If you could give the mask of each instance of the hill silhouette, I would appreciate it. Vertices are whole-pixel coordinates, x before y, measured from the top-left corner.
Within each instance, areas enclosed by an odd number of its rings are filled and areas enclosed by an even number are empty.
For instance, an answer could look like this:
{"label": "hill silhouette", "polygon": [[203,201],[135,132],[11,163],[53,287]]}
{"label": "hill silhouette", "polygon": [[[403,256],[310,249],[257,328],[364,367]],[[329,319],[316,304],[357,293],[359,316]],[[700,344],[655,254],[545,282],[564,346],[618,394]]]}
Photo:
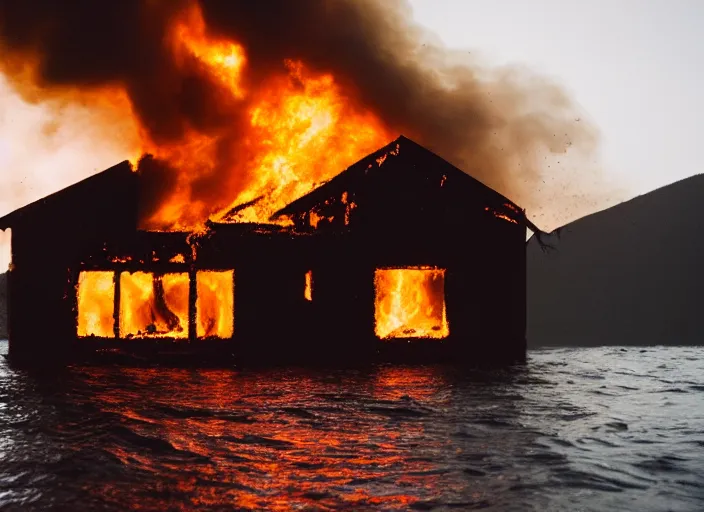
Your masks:
{"label": "hill silhouette", "polygon": [[559,239],[553,236],[549,241],[557,250],[547,253],[542,252],[536,241],[531,239],[528,248],[528,346],[552,345],[573,346],[615,345],[683,345],[704,343],[704,214],[704,175],[698,175],[675,183],[570,223],[561,230]]}

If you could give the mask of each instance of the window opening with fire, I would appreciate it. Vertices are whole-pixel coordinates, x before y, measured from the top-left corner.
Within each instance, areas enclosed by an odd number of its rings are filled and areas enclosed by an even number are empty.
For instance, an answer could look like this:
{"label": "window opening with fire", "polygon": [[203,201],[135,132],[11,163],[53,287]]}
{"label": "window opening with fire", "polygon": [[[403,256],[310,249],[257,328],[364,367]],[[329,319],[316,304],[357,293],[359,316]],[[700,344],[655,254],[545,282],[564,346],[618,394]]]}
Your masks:
{"label": "window opening with fire", "polygon": [[[164,338],[185,339],[189,338],[189,309],[190,281],[189,274],[185,272],[158,274],[143,271],[133,272],[119,272],[120,287],[119,300],[119,337],[127,339],[134,338]],[[196,337],[201,338],[231,338],[234,331],[234,270],[220,271],[200,271],[196,273]],[[79,275],[77,287],[77,336],[82,337],[115,338],[115,271],[82,271]]]}
{"label": "window opening with fire", "polygon": [[308,301],[313,301],[313,277],[312,270],[308,270],[305,275],[304,298]]}
{"label": "window opening with fire", "polygon": [[225,271],[201,271],[196,274],[196,335],[200,338],[214,337],[221,338],[232,338],[234,331],[234,270]]}
{"label": "window opening with fire", "polygon": [[188,338],[188,317],[189,277],[188,273],[169,273],[161,275],[145,272],[121,272],[120,277],[120,295],[119,330],[121,338],[151,337]]}
{"label": "window opening with fire", "polygon": [[115,292],[114,273],[110,271],[82,271],[79,275],[77,289],[77,336],[82,337],[92,336],[110,338],[114,337],[114,298]]}
{"label": "window opening with fire", "polygon": [[430,267],[409,267],[405,268],[384,268],[375,270],[375,334],[381,339],[404,338],[419,338],[442,339],[449,336],[449,325],[447,320],[445,300],[445,269]]}

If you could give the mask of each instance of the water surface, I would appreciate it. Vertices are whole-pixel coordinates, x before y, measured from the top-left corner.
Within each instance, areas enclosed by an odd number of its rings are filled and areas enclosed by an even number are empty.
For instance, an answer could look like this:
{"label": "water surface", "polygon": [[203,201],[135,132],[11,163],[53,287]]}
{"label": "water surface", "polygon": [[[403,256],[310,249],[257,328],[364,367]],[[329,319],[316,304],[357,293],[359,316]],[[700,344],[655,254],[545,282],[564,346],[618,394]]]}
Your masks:
{"label": "water surface", "polygon": [[[526,366],[496,371],[460,371],[439,367],[381,366],[367,369],[318,371],[298,369],[245,371],[75,367],[55,374],[34,375],[12,369],[0,358],[0,507],[4,510],[390,510],[565,510],[704,511],[704,348],[608,348],[533,350]],[[7,351],[7,342],[0,342],[0,352]]]}

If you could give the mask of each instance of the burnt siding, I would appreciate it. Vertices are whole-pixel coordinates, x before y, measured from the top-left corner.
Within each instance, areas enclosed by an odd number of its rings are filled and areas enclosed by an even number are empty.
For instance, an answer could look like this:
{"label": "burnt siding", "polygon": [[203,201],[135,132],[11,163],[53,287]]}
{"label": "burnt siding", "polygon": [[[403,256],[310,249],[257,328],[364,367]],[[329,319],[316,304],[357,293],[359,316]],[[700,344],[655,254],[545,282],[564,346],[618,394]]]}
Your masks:
{"label": "burnt siding", "polygon": [[10,357],[37,360],[59,358],[64,357],[75,339],[75,283],[82,261],[90,254],[100,254],[108,242],[118,241],[133,235],[136,229],[136,179],[128,167],[121,167],[97,179],[66,190],[59,196],[53,196],[39,208],[30,209],[13,222],[12,255],[12,269],[9,274],[9,319]]}
{"label": "burnt siding", "polygon": [[[442,223],[398,224],[390,228],[385,222],[364,225],[356,224],[348,231],[322,230],[312,235],[294,235],[287,233],[258,233],[250,227],[235,225],[215,225],[210,234],[198,242],[198,254],[192,270],[235,269],[234,336],[232,340],[195,340],[173,344],[163,340],[133,340],[128,343],[118,341],[83,340],[84,347],[111,346],[145,354],[160,345],[185,353],[208,352],[234,355],[243,363],[257,361],[275,362],[362,361],[374,358],[417,357],[420,361],[445,360],[471,363],[492,360],[521,359],[525,354],[525,236],[523,227],[495,217],[473,204],[471,211]],[[374,333],[374,271],[383,267],[414,267],[426,265],[447,269],[445,284],[450,337],[442,340],[378,340]],[[145,233],[138,252],[145,258],[149,247],[159,248],[164,235]],[[305,272],[313,271],[313,302],[304,299]],[[158,264],[133,262],[122,266],[133,269],[158,270]],[[167,255],[182,249],[183,240],[175,240]]]}

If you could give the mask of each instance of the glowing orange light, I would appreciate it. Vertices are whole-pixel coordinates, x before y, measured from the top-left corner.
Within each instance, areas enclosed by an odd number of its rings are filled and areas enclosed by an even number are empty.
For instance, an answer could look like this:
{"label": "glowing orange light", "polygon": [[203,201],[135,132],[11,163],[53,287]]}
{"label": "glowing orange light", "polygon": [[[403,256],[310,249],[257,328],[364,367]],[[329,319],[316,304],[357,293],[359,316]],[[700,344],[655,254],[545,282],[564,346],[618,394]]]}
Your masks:
{"label": "glowing orange light", "polygon": [[313,279],[312,270],[308,270],[305,275],[305,283],[304,296],[307,301],[312,301]]}
{"label": "glowing orange light", "polygon": [[[223,146],[228,133],[202,133],[193,127],[186,127],[182,140],[169,144],[155,144],[147,139],[143,149],[169,165],[177,174],[175,191],[162,202],[156,212],[142,223],[147,229],[189,231],[197,229],[209,218],[221,222],[245,222],[291,224],[290,219],[269,220],[272,214],[296,198],[310,191],[316,184],[331,178],[365,155],[387,142],[393,136],[374,113],[360,106],[332,75],[313,72],[300,60],[285,60],[280,70],[262,78],[256,87],[247,87],[247,58],[244,48],[236,42],[216,37],[209,33],[198,5],[194,4],[178,18],[167,37],[178,64],[198,62],[202,70],[222,87],[217,93],[225,104],[245,114],[242,137]],[[220,202],[203,200],[192,193],[191,183],[215,175],[222,176]],[[235,207],[251,202],[249,206],[230,214]],[[223,158],[229,152],[233,157]]]}
{"label": "glowing orange light", "polygon": [[426,267],[379,269],[375,272],[375,333],[381,339],[396,338],[430,338],[441,339],[449,336],[449,326],[446,315],[444,288],[445,269]]}
{"label": "glowing orange light", "polygon": [[232,338],[234,331],[234,270],[226,271],[201,271],[196,274],[197,297],[196,302],[196,316],[197,338],[214,337],[225,339]]}
{"label": "glowing orange light", "polygon": [[78,337],[94,336],[103,337],[114,337],[114,295],[115,291],[114,280],[114,273],[110,271],[82,271],[79,275],[77,290],[78,307],[77,332]]}
{"label": "glowing orange light", "polygon": [[171,273],[160,276],[145,272],[121,272],[120,277],[120,322],[119,329],[121,338],[134,337],[155,337],[188,338],[188,308],[189,278],[187,273]]}

